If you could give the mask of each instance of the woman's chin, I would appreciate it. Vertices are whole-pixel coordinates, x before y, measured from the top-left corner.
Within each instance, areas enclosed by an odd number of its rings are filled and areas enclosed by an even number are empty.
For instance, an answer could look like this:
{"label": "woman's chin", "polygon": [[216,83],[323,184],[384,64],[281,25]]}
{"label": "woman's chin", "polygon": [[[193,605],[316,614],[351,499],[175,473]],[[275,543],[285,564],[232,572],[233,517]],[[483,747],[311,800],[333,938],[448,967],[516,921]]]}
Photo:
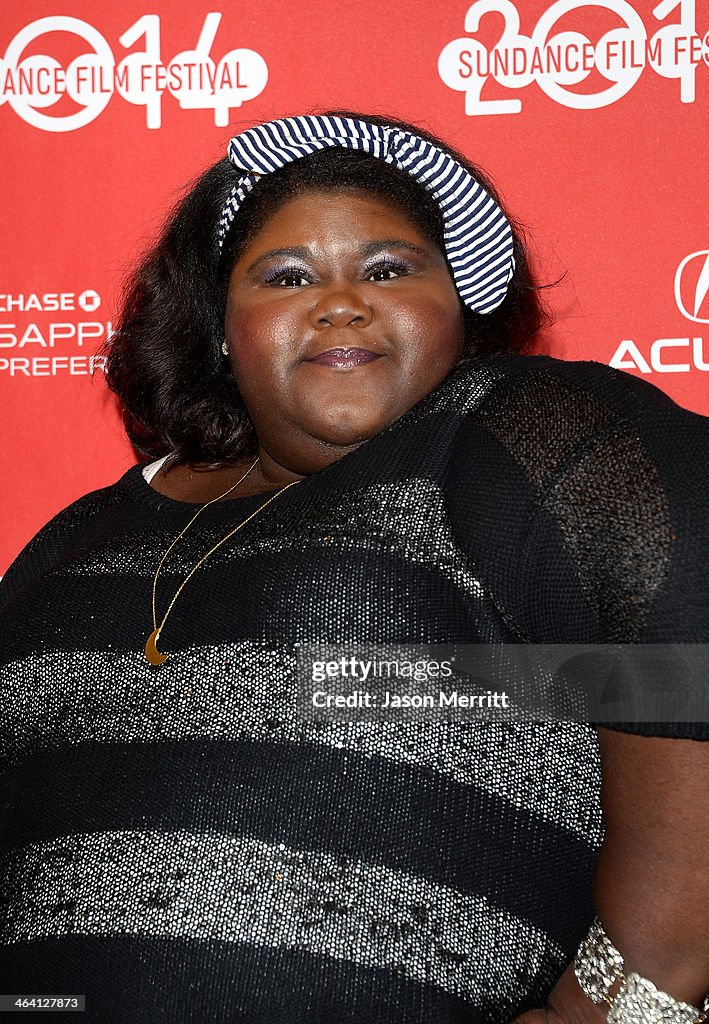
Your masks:
{"label": "woman's chin", "polygon": [[322,443],[339,447],[349,447],[358,445],[370,439],[388,426],[393,420],[390,412],[379,410],[365,417],[361,408],[348,412],[341,411],[338,415],[333,416],[321,417],[317,424],[313,425],[312,436],[316,437]]}

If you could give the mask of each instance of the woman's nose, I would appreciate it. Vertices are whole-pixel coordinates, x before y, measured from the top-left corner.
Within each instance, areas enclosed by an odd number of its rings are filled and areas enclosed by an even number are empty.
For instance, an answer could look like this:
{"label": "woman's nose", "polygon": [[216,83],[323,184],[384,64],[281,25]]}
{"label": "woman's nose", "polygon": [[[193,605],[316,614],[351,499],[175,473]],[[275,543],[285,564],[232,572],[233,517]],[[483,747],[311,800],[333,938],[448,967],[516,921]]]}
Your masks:
{"label": "woman's nose", "polygon": [[355,284],[348,284],[340,282],[324,289],[310,313],[310,318],[314,327],[321,328],[329,326],[342,327],[351,325],[363,327],[372,322],[373,312],[362,293]]}

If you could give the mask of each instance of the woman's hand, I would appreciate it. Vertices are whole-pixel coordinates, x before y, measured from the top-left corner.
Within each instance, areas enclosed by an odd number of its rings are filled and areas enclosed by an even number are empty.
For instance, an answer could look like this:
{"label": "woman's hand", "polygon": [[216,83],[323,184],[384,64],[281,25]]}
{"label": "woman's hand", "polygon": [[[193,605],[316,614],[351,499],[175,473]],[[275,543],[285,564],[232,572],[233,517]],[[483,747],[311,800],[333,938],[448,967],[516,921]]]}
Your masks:
{"label": "woman's hand", "polygon": [[529,1011],[515,1018],[508,1024],[607,1024],[607,1006],[594,1004],[581,989],[574,974],[573,965],[569,965],[550,994],[545,1007]]}
{"label": "woman's hand", "polygon": [[624,958],[627,972],[634,971],[677,999],[699,1006],[709,988],[709,881],[706,853],[709,843],[709,742],[641,736],[598,728],[603,778],[601,796],[606,835],[597,863],[594,891],[595,907],[609,937]]}
{"label": "woman's hand", "polygon": [[[709,743],[639,736],[600,728],[598,732],[602,755],[603,777],[602,798],[606,835],[597,867],[594,896],[599,916],[629,967],[678,999],[699,1005],[709,985],[709,892],[705,853],[709,840],[709,803],[706,796],[709,777]],[[548,997],[546,1007],[529,1011],[515,1018],[509,1024],[607,1024],[607,1004],[594,1004],[582,991],[570,964]]]}

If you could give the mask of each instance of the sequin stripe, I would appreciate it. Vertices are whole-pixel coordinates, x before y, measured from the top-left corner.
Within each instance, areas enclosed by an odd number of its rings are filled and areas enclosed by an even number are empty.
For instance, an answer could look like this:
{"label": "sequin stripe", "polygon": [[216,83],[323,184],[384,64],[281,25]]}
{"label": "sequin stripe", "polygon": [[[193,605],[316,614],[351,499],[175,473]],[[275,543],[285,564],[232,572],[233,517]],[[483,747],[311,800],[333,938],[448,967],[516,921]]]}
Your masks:
{"label": "sequin stripe", "polygon": [[[503,370],[477,361],[473,363],[463,363],[446,379],[442,385],[428,396],[423,403],[413,408],[400,423],[421,422],[427,416],[444,413],[457,414],[459,418],[458,428],[463,422],[464,418],[481,406],[487,396],[494,397],[497,387],[506,378]],[[396,429],[396,425],[389,430]]]}
{"label": "sequin stripe", "polygon": [[[3,846],[43,841],[91,828],[99,831],[135,829],[238,832],[267,840],[276,838],[294,847],[321,850],[350,859],[365,858],[495,902],[498,906],[511,908],[565,947],[573,948],[573,939],[559,922],[558,906],[570,898],[585,899],[591,912],[590,890],[596,849],[569,832],[539,820],[527,810],[513,808],[489,793],[434,777],[414,766],[363,758],[345,751],[243,741],[216,744],[199,741],[126,746],[117,744],[39,753],[13,776],[20,808],[12,813],[3,834]],[[555,859],[559,866],[552,872],[548,867]]]}
{"label": "sequin stripe", "polygon": [[2,866],[4,902],[4,942],[13,943],[60,935],[165,935],[299,949],[372,967],[388,969],[476,1002],[492,987],[504,999],[517,994],[522,978],[529,983],[551,958],[563,963],[563,953],[552,940],[527,922],[483,899],[370,863],[340,859],[326,854],[217,833],[155,832],[134,831],[82,834],[24,848],[11,856]]}
{"label": "sequin stripe", "polygon": [[[219,549],[210,559],[205,572],[218,565],[260,556],[265,552],[290,551],[302,555],[309,549],[317,558],[324,547],[330,547],[334,536],[350,540],[357,550],[378,550],[383,564],[397,558],[413,565],[424,565],[450,581],[466,596],[482,598],[483,589],[473,566],[461,553],[446,522],[447,516],[442,489],[437,482],[414,478],[396,483],[377,483],[367,487],[351,487],[345,492],[318,495],[303,507],[295,520],[290,509],[276,505],[232,542]],[[140,536],[132,536],[127,545],[124,532],[117,530],[97,548],[90,549],[58,568],[58,574],[87,576],[117,572],[143,577],[151,575],[151,556],[156,546],[160,546],[173,528],[172,522],[152,521]],[[204,524],[193,548],[187,542],[170,557],[169,572],[188,571],[199,555],[224,534],[223,517],[214,523]],[[364,515],[378,517],[378,529],[376,537],[368,530],[365,536],[358,525]]]}
{"label": "sequin stripe", "polygon": [[[4,576],[0,577],[0,612],[27,583],[35,580],[68,556],[91,520],[107,512],[109,518],[120,513],[121,507],[125,505],[125,498],[114,485],[91,492],[76,500],[72,505],[56,514],[23,549],[9,567]],[[2,639],[6,643],[6,634]]]}
{"label": "sequin stripe", "polygon": [[[265,1024],[313,1024],[316,1007],[318,1024],[434,1024],[470,1024],[471,1008],[468,1002],[439,988],[386,969],[373,968],[303,951],[213,940],[197,940],[183,937],[134,935],[86,936],[75,934],[6,945],[0,950],[3,983],[9,992],[43,991],[85,992],[87,1012],[61,1018],[75,1024]],[[523,993],[506,1005],[490,990],[475,1009],[478,1024],[510,1019]],[[539,1005],[554,978],[541,974],[534,987]]]}
{"label": "sequin stripe", "polygon": [[[53,652],[12,663],[0,671],[0,699],[3,709],[2,759],[6,767],[20,764],[29,756],[38,757],[37,748],[48,750],[91,744],[159,743],[200,739],[282,743],[306,743],[388,761],[433,773],[461,785],[469,785],[501,799],[523,812],[570,831],[595,847],[602,836],[599,799],[600,771],[596,739],[591,727],[570,723],[527,724],[399,723],[333,723],[325,725],[301,725],[296,721],[292,681],[293,653],[246,640],[211,648],[196,648],[181,652],[179,670],[171,674],[169,662],[159,676],[139,656],[102,652]],[[563,788],[543,783],[550,778],[565,778]],[[199,685],[187,686],[185,679],[200,679]]]}

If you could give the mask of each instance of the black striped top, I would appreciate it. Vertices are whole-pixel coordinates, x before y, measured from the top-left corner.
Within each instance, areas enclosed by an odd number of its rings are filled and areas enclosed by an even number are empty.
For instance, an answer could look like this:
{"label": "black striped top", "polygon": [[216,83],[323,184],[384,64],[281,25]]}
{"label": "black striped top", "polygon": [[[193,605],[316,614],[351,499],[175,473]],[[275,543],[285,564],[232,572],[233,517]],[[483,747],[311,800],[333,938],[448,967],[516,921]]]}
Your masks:
{"label": "black striped top", "polygon": [[[512,356],[466,363],[399,421],[339,461],[288,490],[197,570],[175,605],[159,641],[171,658],[157,669],[145,661],[153,575],[160,557],[195,509],[153,491],[136,465],[114,485],[89,494],[55,517],[19,556],[0,587],[0,715],[0,980],[3,993],[86,994],[86,1013],[64,1017],[97,1024],[243,1022],[251,1024],[504,1022],[543,1001],[593,919],[592,873],[603,830],[599,799],[600,763],[595,732],[589,724],[434,721],[305,723],[296,715],[294,653],[297,643],[704,642],[709,640],[707,420],[680,409],[647,383],[598,364]],[[262,495],[212,505],[171,554],[158,583],[158,611],[164,609],[187,572],[211,545],[264,501]],[[706,739],[706,724],[639,726],[638,731]]]}

